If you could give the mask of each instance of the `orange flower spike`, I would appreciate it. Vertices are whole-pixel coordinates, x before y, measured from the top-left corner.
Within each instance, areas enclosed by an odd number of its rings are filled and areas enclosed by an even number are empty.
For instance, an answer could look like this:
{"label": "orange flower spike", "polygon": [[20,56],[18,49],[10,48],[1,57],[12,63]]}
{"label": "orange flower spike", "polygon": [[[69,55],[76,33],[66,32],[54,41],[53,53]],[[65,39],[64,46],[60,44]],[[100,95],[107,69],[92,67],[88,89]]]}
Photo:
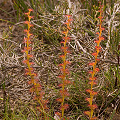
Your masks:
{"label": "orange flower spike", "polygon": [[68,61],[64,61],[64,63],[58,65],[58,66],[62,66],[63,67],[71,63]]}
{"label": "orange flower spike", "polygon": [[94,58],[97,58],[98,54],[98,53],[96,52],[91,54],[96,57]]}
{"label": "orange flower spike", "polygon": [[66,56],[64,55],[60,55],[60,56],[64,61],[66,58]]}
{"label": "orange flower spike", "polygon": [[91,85],[91,84],[96,85],[97,83],[92,81],[88,83]]}
{"label": "orange flower spike", "polygon": [[30,91],[32,94],[35,90],[33,86],[31,89],[30,87]]}
{"label": "orange flower spike", "polygon": [[63,23],[66,24],[68,26],[71,24],[68,22]]}
{"label": "orange flower spike", "polygon": [[32,18],[34,17],[29,15],[31,14],[29,13],[33,12],[33,9],[28,9],[28,11],[29,11],[27,15],[28,15],[29,22],[31,19]]}
{"label": "orange flower spike", "polygon": [[93,81],[96,80],[96,77],[92,77],[94,78],[90,77],[89,80]]}
{"label": "orange flower spike", "polygon": [[93,99],[89,98],[84,99],[89,102],[89,104],[93,101],[91,100]]}
{"label": "orange flower spike", "polygon": [[90,118],[90,111],[85,111],[84,114],[88,115]]}
{"label": "orange flower spike", "polygon": [[100,71],[99,68],[95,68],[95,71],[98,72]]}
{"label": "orange flower spike", "polygon": [[29,8],[30,9],[28,9],[30,13],[32,11],[33,13],[33,9]]}
{"label": "orange flower spike", "polygon": [[101,19],[104,17],[100,16],[97,18]]}
{"label": "orange flower spike", "polygon": [[102,48],[99,46],[95,46],[96,50],[100,50]]}
{"label": "orange flower spike", "polygon": [[34,69],[32,67],[28,68],[30,69],[26,68],[25,69],[26,72],[31,71],[31,73]]}
{"label": "orange flower spike", "polygon": [[67,104],[63,104],[65,105],[61,106],[60,110],[61,108],[61,110],[64,109],[64,110],[68,109],[69,105]]}
{"label": "orange flower spike", "polygon": [[69,70],[67,69],[67,65],[71,63],[68,61],[66,61],[67,54],[71,52],[68,51],[67,43],[69,42],[70,38],[68,36],[70,28],[71,30],[70,25],[70,21],[71,23],[72,19],[70,19],[71,15],[65,15],[67,18],[66,22],[63,24],[66,24],[66,31],[62,31],[64,38],[63,36],[63,41],[61,43],[62,46],[61,49],[63,53],[63,55],[60,55],[61,59],[62,59],[62,63],[60,64],[59,64],[61,72],[61,75],[57,77],[61,78],[62,82],[63,83],[59,84],[59,87],[61,87],[61,90],[59,91],[61,98],[57,100],[60,102],[61,102],[61,109],[60,107],[61,112],[60,119],[63,119],[64,120],[64,110],[68,108],[67,106],[69,105],[65,104],[64,105],[65,99],[68,95],[69,95],[67,91],[66,90],[67,83],[68,84],[72,83],[68,80],[66,80],[67,78],[67,74],[69,74]]}
{"label": "orange flower spike", "polygon": [[96,117],[94,117],[89,120],[97,120],[99,118]]}
{"label": "orange flower spike", "polygon": [[68,31],[63,31],[62,33],[66,35],[68,34]]}
{"label": "orange flower spike", "polygon": [[61,75],[59,76],[58,77],[58,78],[65,79],[65,75]]}
{"label": "orange flower spike", "polygon": [[63,100],[64,99],[60,98],[55,99],[59,102],[63,102]]}
{"label": "orange flower spike", "polygon": [[63,37],[64,40],[70,40],[70,37]]}
{"label": "orange flower spike", "polygon": [[22,61],[24,64],[26,64],[30,61],[27,60]]}
{"label": "orange flower spike", "polygon": [[92,74],[93,74],[93,71],[90,71],[87,73]]}
{"label": "orange flower spike", "polygon": [[25,29],[24,32],[26,32],[28,35],[29,31],[30,30]]}
{"label": "orange flower spike", "polygon": [[24,50],[30,51],[31,49],[31,47],[24,47]]}
{"label": "orange flower spike", "polygon": [[28,25],[30,24],[30,21],[25,21],[24,23]]}
{"label": "orange flower spike", "polygon": [[33,58],[33,55],[29,54],[28,53],[28,58]]}
{"label": "orange flower spike", "polygon": [[62,68],[60,69],[62,73],[66,75],[67,74],[69,74],[69,70],[68,69],[64,69]]}
{"label": "orange flower spike", "polygon": [[[24,30],[25,34],[26,32],[26,37],[24,39],[24,43],[26,43],[26,47],[25,45],[23,52],[27,53],[26,54],[26,60],[23,61],[23,64],[24,62],[27,66],[26,70],[25,68],[26,73],[25,74],[30,76],[30,78],[31,80],[27,83],[32,84],[33,87],[30,89],[30,92],[34,93],[35,97],[34,95],[34,100],[35,100],[39,101],[37,102],[40,103],[40,110],[41,108],[43,112],[44,111],[46,110],[43,110],[47,108],[46,104],[47,104],[43,98],[42,98],[44,94],[43,93],[41,90],[42,90],[41,85],[37,82],[39,81],[35,79],[37,75],[38,74],[34,73],[34,71],[32,67],[32,65],[35,63],[31,62],[30,63],[31,59],[32,61],[33,55],[30,54],[30,52],[32,49],[30,46],[31,43],[30,38],[31,40],[30,36],[32,35],[30,32],[30,28],[34,26],[31,24],[31,20],[33,17],[34,16],[30,16],[30,14],[33,10],[32,9],[28,9],[28,12],[24,14],[27,15],[28,19],[28,21],[25,21],[24,24],[27,24],[27,29]],[[46,119],[46,114],[42,113],[44,114],[44,118]]]}
{"label": "orange flower spike", "polygon": [[100,36],[99,39],[100,41],[105,39],[103,38],[105,37]]}
{"label": "orange flower spike", "polygon": [[105,28],[101,27],[101,30],[105,30]]}
{"label": "orange flower spike", "polygon": [[93,98],[96,94],[97,96],[97,92],[93,91],[93,86],[97,83],[95,82],[96,78],[95,75],[98,71],[99,73],[99,68],[96,67],[98,61],[100,60],[97,58],[99,53],[101,49],[100,44],[101,41],[104,40],[104,37],[102,37],[102,32],[104,29],[102,26],[102,21],[103,15],[102,17],[103,9],[102,11],[103,6],[101,5],[100,5],[98,13],[99,11],[100,15],[99,18],[98,16],[100,24],[99,25],[99,32],[95,33],[98,35],[98,40],[93,41],[97,44],[95,47],[96,51],[93,53],[91,54],[95,57],[95,61],[88,64],[92,66],[93,66],[93,70],[89,72],[91,75],[90,79],[89,77],[90,82],[89,83],[91,87],[89,88],[91,89],[87,89],[86,92],[88,92],[90,94],[90,98],[86,98],[86,99],[89,103],[89,105],[88,105],[90,109],[90,111],[85,111],[85,114],[88,115],[90,120],[94,120],[98,118],[94,117],[93,118],[94,113],[94,109],[98,108],[97,107],[97,105],[93,104]]}
{"label": "orange flower spike", "polygon": [[68,19],[73,15],[65,15]]}
{"label": "orange flower spike", "polygon": [[33,19],[35,17],[33,16],[29,16],[30,19]]}
{"label": "orange flower spike", "polygon": [[67,80],[65,80],[65,83],[66,85],[71,83],[71,81]]}
{"label": "orange flower spike", "polygon": [[95,62],[91,63],[88,64],[91,66],[95,66]]}
{"label": "orange flower spike", "polygon": [[69,22],[73,21],[73,19],[68,19],[68,23]]}
{"label": "orange flower spike", "polygon": [[69,21],[64,23],[65,24],[66,24],[68,29],[70,30],[71,29],[70,26],[70,22]]}
{"label": "orange flower spike", "polygon": [[99,35],[100,33],[99,32],[95,33]]}
{"label": "orange flower spike", "polygon": [[98,10],[98,12],[102,13],[104,11],[102,10]]}
{"label": "orange flower spike", "polygon": [[97,95],[97,92],[95,92],[89,89],[87,89],[86,92],[90,93],[92,96]]}
{"label": "orange flower spike", "polygon": [[100,41],[98,40],[93,41],[98,44],[96,45],[99,46]]}
{"label": "orange flower spike", "polygon": [[93,110],[97,108],[97,105],[95,104],[93,105],[87,105],[91,108],[89,109],[93,109]]}
{"label": "orange flower spike", "polygon": [[65,90],[60,90],[61,97],[62,96],[69,96],[69,92],[68,94],[67,90],[63,89]]}
{"label": "orange flower spike", "polygon": [[62,50],[67,50],[69,48],[67,47],[61,47]]}
{"label": "orange flower spike", "polygon": [[29,16],[30,13],[28,12],[26,13],[24,14],[28,16]]}

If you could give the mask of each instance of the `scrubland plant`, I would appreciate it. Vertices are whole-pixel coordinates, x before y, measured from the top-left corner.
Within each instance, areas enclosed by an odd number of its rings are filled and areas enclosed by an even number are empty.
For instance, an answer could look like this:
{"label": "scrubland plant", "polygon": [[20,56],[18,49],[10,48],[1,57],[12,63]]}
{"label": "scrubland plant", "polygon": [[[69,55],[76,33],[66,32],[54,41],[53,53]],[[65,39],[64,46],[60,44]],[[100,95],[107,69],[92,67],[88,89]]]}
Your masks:
{"label": "scrubland plant", "polygon": [[[119,56],[120,52],[119,37],[120,30],[119,21],[120,9],[118,0],[113,0],[109,3],[105,0],[103,1],[104,7],[100,4],[100,8],[98,8],[98,0],[67,0],[63,1],[57,0],[13,0],[13,7],[16,5],[14,13],[17,17],[17,23],[14,23],[9,37],[6,37],[2,31],[4,24],[3,22],[11,24],[10,20],[3,20],[7,17],[2,17],[2,15],[10,17],[12,12],[8,11],[7,15],[6,12],[1,13],[2,23],[0,18],[0,61],[5,61],[0,63],[0,74],[5,77],[0,77],[3,81],[0,80],[0,85],[6,88],[3,92],[4,96],[1,96],[1,90],[0,93],[0,103],[2,100],[3,107],[0,107],[0,119],[13,120],[21,119],[28,120],[28,119],[35,120],[83,120],[108,119],[113,120],[115,114],[119,114],[120,107],[119,100],[120,91],[119,88],[120,73],[119,68]],[[24,45],[20,40],[23,35],[22,31],[25,25],[28,28],[23,31],[25,32]],[[88,69],[92,69],[89,73],[89,84],[85,84],[88,79],[87,73]],[[24,22],[24,26],[21,20],[25,18],[26,15],[28,20]],[[23,73],[27,76],[28,83],[27,86]],[[10,103],[11,107],[9,112],[7,101]],[[74,18],[72,25],[72,30],[70,30],[72,18]],[[103,34],[107,39],[107,41],[100,42],[104,39]],[[104,14],[104,23],[102,22],[103,10]],[[5,96],[9,96],[11,99],[5,99]],[[34,13],[34,19],[32,20],[33,16],[30,15]],[[47,105],[47,100],[44,99],[49,99],[49,103]],[[31,33],[32,29],[34,30],[33,35]],[[104,31],[103,25],[107,29]],[[13,64],[15,59],[17,64]],[[13,107],[12,103],[14,103],[16,107]],[[63,20],[63,15],[67,13],[64,18]],[[9,31],[4,30],[6,34]],[[99,31],[97,33],[95,36],[95,31]],[[20,29],[21,33],[17,34]],[[72,37],[73,41],[69,42]],[[89,106],[85,105],[86,101]],[[90,55],[91,51],[95,51]],[[22,68],[26,68],[24,72]],[[23,14],[28,9],[27,13]],[[63,39],[60,45],[59,42]],[[95,26],[98,24],[99,28]],[[88,68],[88,61],[90,61]],[[100,84],[96,86],[97,82]],[[21,54],[21,48],[23,49],[22,52]],[[16,38],[17,35],[20,38]],[[70,49],[69,53],[68,45]],[[99,61],[99,55],[101,60]],[[23,61],[24,67],[23,65],[21,61]],[[8,80],[11,83],[7,83]],[[30,95],[28,92],[30,89]],[[49,104],[49,110],[47,107]],[[24,49],[21,47],[25,46]],[[96,35],[97,39],[95,40]],[[61,54],[59,58],[59,54]],[[1,11],[1,5],[0,10]]]}
{"label": "scrubland plant", "polygon": [[31,46],[31,40],[30,42],[32,34],[30,33],[30,29],[33,25],[31,24],[31,20],[33,17],[34,16],[30,16],[30,14],[33,10],[31,9],[27,9],[30,10],[26,13],[25,14],[27,15],[28,19],[28,21],[25,21],[25,25],[26,23],[28,28],[23,31],[26,33],[26,38],[25,36],[24,41],[25,45],[24,50],[21,51],[24,52],[26,55],[26,59],[22,62],[27,65],[27,68],[25,70],[25,75],[28,75],[30,77],[30,81],[28,83],[32,85],[32,89],[31,87],[30,92],[34,94],[34,98],[33,99],[39,103],[39,106],[37,108],[41,113],[41,115],[44,114],[44,119],[46,120],[47,118],[46,119],[45,109],[49,109],[47,107],[47,101],[45,100],[43,100],[44,92],[42,89],[42,87],[37,78],[37,74],[35,73],[33,67],[31,66],[35,63],[31,62],[32,60],[33,55],[30,53],[32,48],[31,48],[30,44]]}
{"label": "scrubland plant", "polygon": [[93,54],[92,52],[93,57],[94,55],[95,61],[88,64],[93,67],[93,70],[88,72],[91,74],[91,77],[89,78],[90,82],[89,81],[90,87],[90,89],[87,89],[86,92],[88,92],[90,95],[90,97],[85,99],[89,102],[89,105],[88,105],[90,109],[90,111],[85,111],[85,115],[86,114],[88,115],[90,120],[94,120],[98,118],[97,117],[93,117],[94,115],[94,111],[97,107],[97,105],[95,104],[93,104],[93,99],[96,94],[97,96],[97,92],[94,91],[93,88],[94,90],[93,86],[97,83],[95,82],[96,78],[95,76],[98,71],[99,73],[99,68],[96,67],[98,60],[99,62],[98,55],[101,49],[100,44],[101,41],[105,39],[104,38],[102,35],[102,31],[105,29],[102,27],[102,20],[103,16],[102,18],[103,9],[102,11],[103,7],[100,3],[99,11],[98,11],[100,14],[98,18],[99,18],[99,26],[98,24],[99,28],[99,32],[95,33],[98,35],[98,39],[94,41],[97,45],[95,47],[96,50]]}
{"label": "scrubland plant", "polygon": [[69,69],[68,71],[67,65],[71,63],[68,61],[67,60],[67,54],[69,53],[67,43],[69,42],[70,38],[68,35],[69,33],[70,28],[71,30],[70,26],[71,20],[72,22],[71,15],[66,15],[67,19],[68,20],[64,23],[67,27],[66,26],[66,31],[64,31],[62,32],[64,36],[63,39],[62,43],[61,41],[62,46],[61,49],[63,53],[64,54],[59,57],[62,59],[62,63],[60,64],[59,64],[61,72],[61,75],[58,77],[61,78],[62,82],[61,80],[62,83],[58,86],[62,87],[60,91],[60,94],[61,98],[58,98],[57,101],[61,102],[61,108],[60,106],[61,114],[59,113],[57,113],[60,117],[61,119],[59,120],[65,120],[64,115],[64,111],[68,108],[68,104],[65,104],[65,99],[68,95],[69,97],[69,94],[66,88],[67,85],[71,83],[68,79]]}

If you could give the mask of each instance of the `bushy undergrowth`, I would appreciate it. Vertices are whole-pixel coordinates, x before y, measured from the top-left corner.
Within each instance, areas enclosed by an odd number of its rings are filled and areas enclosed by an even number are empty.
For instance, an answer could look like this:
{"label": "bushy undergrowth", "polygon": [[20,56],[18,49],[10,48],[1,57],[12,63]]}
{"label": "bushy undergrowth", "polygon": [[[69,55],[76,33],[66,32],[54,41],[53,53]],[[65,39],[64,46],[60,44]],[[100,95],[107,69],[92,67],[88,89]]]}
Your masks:
{"label": "bushy undergrowth", "polygon": [[98,3],[98,0],[40,0],[3,0],[0,4],[0,119],[7,120],[81,120],[95,119],[102,120],[120,120],[120,75],[119,67],[120,41],[119,37],[120,31],[120,4],[119,0],[100,0]]}

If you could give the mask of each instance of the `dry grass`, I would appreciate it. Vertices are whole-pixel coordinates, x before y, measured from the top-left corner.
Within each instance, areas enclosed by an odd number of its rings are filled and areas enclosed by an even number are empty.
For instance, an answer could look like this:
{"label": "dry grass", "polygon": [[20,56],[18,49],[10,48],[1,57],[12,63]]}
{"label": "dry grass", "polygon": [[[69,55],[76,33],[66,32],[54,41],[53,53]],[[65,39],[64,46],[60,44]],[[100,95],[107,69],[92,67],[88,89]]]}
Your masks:
{"label": "dry grass", "polygon": [[[42,85],[45,92],[45,99],[49,100],[48,106],[49,108],[49,114],[53,119],[56,111],[58,113],[60,104],[56,100],[59,96],[58,97],[60,79],[57,77],[60,73],[58,66],[61,62],[58,55],[61,55],[60,44],[61,39],[62,41],[62,31],[67,27],[63,24],[66,19],[63,15],[67,13],[68,5],[70,4],[66,1],[48,0],[43,1],[35,0],[35,3],[30,2],[30,0],[21,1],[13,0],[13,2],[8,0],[8,1],[4,3],[0,2],[0,119],[7,120],[32,120],[41,119],[36,111],[36,103],[33,101],[32,96],[29,91],[30,87],[27,83],[30,79],[24,75],[24,70],[25,66],[22,62],[25,56],[21,51],[24,46],[23,40],[24,36],[24,32],[23,31],[26,26],[22,25],[26,18],[24,14],[28,8],[33,7],[34,11],[33,15],[36,17],[32,20],[32,24],[34,24],[32,31],[34,35],[32,39],[32,45],[34,58],[33,60],[35,64],[34,67],[35,71],[38,75],[39,81]],[[98,4],[96,0],[91,0],[90,4],[87,0],[77,0],[71,1],[72,6],[69,12],[72,14],[73,20],[71,27],[72,28],[70,34],[71,40],[68,45],[71,52],[67,57],[67,60],[72,62],[69,67],[70,75],[69,79],[74,83],[69,85],[67,89],[69,90],[70,95],[67,99],[69,106],[68,110],[65,112],[65,116],[70,118],[70,120],[87,120],[87,118],[83,112],[88,110],[87,105],[85,98],[89,96],[85,91],[89,87],[88,82],[89,76],[88,71],[92,69],[89,65],[89,62],[93,61],[94,59],[91,54],[94,51],[95,45],[93,41],[98,37],[94,34],[99,30],[97,25],[98,21]],[[111,0],[113,1],[104,3],[104,12],[103,25],[105,28],[103,35],[105,38],[101,45],[102,49],[98,57],[102,60],[96,65],[99,67],[100,71],[97,75],[98,80],[97,85],[94,89],[98,91],[98,95],[93,100],[98,104],[98,108],[95,111],[96,116],[101,120],[119,120],[120,114],[120,101],[119,99],[120,93],[119,60],[118,62],[119,55],[119,51],[118,47],[119,43],[119,20],[120,11],[119,4],[120,4],[118,0]],[[115,85],[115,81],[117,78],[117,85]],[[109,25],[111,25],[111,30],[109,26]]]}

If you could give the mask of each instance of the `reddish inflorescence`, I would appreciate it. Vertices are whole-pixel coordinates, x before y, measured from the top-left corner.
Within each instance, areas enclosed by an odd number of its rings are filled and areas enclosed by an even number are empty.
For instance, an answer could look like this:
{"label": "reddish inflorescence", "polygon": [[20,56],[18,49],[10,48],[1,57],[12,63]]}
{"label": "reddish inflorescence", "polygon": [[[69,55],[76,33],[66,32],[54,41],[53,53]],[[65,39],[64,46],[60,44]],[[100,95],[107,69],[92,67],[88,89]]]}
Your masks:
{"label": "reddish inflorescence", "polygon": [[26,25],[27,23],[27,29],[24,30],[25,34],[26,32],[26,38],[25,36],[24,41],[25,45],[24,50],[21,51],[24,52],[26,54],[26,58],[23,62],[26,66],[27,64],[27,68],[25,70],[25,75],[31,76],[30,77],[30,81],[27,83],[32,85],[31,89],[30,87],[30,92],[34,94],[34,98],[33,99],[39,103],[39,106],[37,108],[40,112],[44,114],[44,118],[46,119],[46,115],[44,113],[45,111],[43,110],[47,109],[47,102],[49,101],[43,100],[44,92],[43,92],[41,84],[40,85],[38,78],[37,80],[37,75],[38,74],[34,73],[34,68],[31,66],[35,63],[31,62],[33,57],[34,56],[30,54],[31,52],[31,40],[30,42],[32,34],[30,33],[30,29],[33,25],[31,24],[31,20],[33,17],[34,16],[30,16],[30,14],[33,10],[32,9],[28,9],[28,12],[24,14],[27,15],[28,19],[29,20],[24,22]]}
{"label": "reddish inflorescence", "polygon": [[86,102],[87,100],[89,104],[88,106],[90,109],[90,111],[85,111],[84,113],[89,116],[89,119],[92,120],[96,120],[97,118],[98,117],[93,117],[94,113],[94,111],[97,107],[97,105],[95,104],[93,104],[93,98],[96,94],[97,96],[97,92],[93,91],[93,86],[97,83],[95,82],[96,78],[95,75],[98,71],[99,73],[99,68],[96,67],[96,65],[99,60],[98,57],[97,59],[99,53],[101,49],[100,44],[101,41],[105,39],[104,38],[102,35],[102,31],[105,29],[102,27],[102,17],[103,19],[102,15],[103,11],[102,10],[103,6],[101,4],[99,8],[100,10],[98,11],[100,14],[99,18],[98,16],[100,24],[99,25],[99,32],[95,33],[98,35],[98,40],[95,40],[95,42],[97,45],[95,47],[96,50],[93,54],[92,52],[93,57],[94,55],[95,61],[88,64],[93,67],[93,70],[88,72],[92,75],[91,76],[89,79],[90,81],[89,83],[91,87],[90,89],[86,90],[86,93],[87,91],[90,95],[90,98],[86,98]]}
{"label": "reddish inflorescence", "polygon": [[61,119],[62,120],[66,119],[64,117],[64,111],[68,108],[68,104],[63,103],[65,102],[65,99],[68,95],[69,97],[69,94],[66,88],[67,85],[71,83],[67,78],[68,74],[69,74],[69,70],[67,68],[68,64],[70,64],[70,62],[66,60],[67,54],[71,52],[68,51],[67,43],[69,42],[70,38],[71,37],[68,37],[69,30],[71,29],[70,26],[71,20],[72,22],[71,15],[66,15],[67,19],[67,21],[63,24],[65,24],[67,29],[65,29],[67,30],[62,32],[64,36],[63,38],[63,42],[62,40],[61,44],[62,45],[61,49],[63,53],[64,54],[59,57],[62,59],[62,63],[60,64],[59,65],[61,71],[61,75],[57,77],[61,78],[62,82],[59,86],[61,87],[60,94],[61,98],[58,98],[57,101],[60,102],[61,102],[61,108],[60,106],[61,113],[58,113]]}

